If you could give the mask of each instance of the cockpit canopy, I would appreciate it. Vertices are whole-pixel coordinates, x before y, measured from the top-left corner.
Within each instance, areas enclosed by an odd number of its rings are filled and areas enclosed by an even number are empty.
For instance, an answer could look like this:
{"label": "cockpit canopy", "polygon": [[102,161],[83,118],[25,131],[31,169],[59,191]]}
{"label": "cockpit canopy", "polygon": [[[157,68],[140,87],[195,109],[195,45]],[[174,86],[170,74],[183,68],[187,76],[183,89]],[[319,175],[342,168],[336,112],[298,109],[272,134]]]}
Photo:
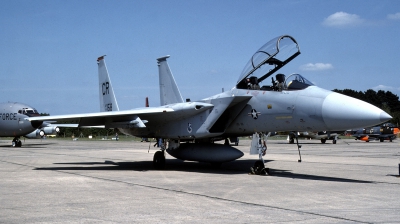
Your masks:
{"label": "cockpit canopy", "polygon": [[[271,40],[264,45],[252,56],[250,60],[245,67],[240,76],[237,82],[236,88],[241,89],[245,89],[250,81],[254,82],[256,80],[257,84],[261,82],[273,74],[286,64],[292,60],[300,54],[300,50],[298,45],[296,41],[293,37],[287,35],[283,35],[275,38]],[[278,78],[279,74],[275,77]]]}
{"label": "cockpit canopy", "polygon": [[18,109],[18,113],[26,115],[30,117],[36,116],[40,116],[40,115],[36,109],[32,108],[23,108],[19,110]]}
{"label": "cockpit canopy", "polygon": [[291,74],[285,81],[285,89],[288,90],[298,90],[307,88],[309,86],[313,86],[314,84],[302,76],[298,74]]}

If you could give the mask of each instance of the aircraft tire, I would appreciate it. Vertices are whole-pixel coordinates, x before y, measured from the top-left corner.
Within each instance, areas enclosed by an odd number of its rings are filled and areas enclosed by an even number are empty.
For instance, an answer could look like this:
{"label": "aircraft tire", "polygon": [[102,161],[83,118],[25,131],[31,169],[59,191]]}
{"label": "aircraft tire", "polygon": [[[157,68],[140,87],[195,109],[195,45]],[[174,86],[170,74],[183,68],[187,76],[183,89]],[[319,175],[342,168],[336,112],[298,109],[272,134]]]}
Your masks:
{"label": "aircraft tire", "polygon": [[216,169],[221,167],[222,163],[218,162],[213,162],[212,161],[211,166]]}
{"label": "aircraft tire", "polygon": [[254,165],[254,169],[257,173],[257,171],[260,172],[265,168],[265,166],[263,162],[259,160],[257,160]]}
{"label": "aircraft tire", "polygon": [[333,144],[336,144],[337,141],[335,140],[333,140]]}
{"label": "aircraft tire", "polygon": [[380,142],[384,142],[384,139],[382,138],[380,138]]}
{"label": "aircraft tire", "polygon": [[323,144],[326,143],[326,139],[321,139],[321,143]]}
{"label": "aircraft tire", "polygon": [[290,138],[289,140],[289,144],[294,144],[294,138]]}
{"label": "aircraft tire", "polygon": [[224,145],[230,145],[229,140],[227,139],[225,139]]}
{"label": "aircraft tire", "polygon": [[160,151],[158,151],[154,154],[153,161],[153,165],[155,169],[161,170],[165,168],[165,157],[164,152]]}

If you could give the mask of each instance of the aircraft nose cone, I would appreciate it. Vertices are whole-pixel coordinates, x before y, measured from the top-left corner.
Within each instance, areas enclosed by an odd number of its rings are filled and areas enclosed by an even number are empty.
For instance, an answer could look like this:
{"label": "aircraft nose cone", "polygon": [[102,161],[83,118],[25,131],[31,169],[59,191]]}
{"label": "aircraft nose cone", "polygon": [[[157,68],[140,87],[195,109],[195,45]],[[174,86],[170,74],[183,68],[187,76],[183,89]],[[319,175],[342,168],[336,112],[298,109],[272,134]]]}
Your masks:
{"label": "aircraft nose cone", "polygon": [[337,93],[330,93],[325,99],[322,106],[322,116],[324,121],[326,125],[329,130],[344,130],[354,128],[359,128],[376,125],[389,120],[392,118],[391,116],[382,110],[370,104],[360,100]]}
{"label": "aircraft nose cone", "polygon": [[393,118],[391,117],[393,116],[391,116],[384,111],[382,111],[380,115],[380,120],[382,123],[387,121]]}

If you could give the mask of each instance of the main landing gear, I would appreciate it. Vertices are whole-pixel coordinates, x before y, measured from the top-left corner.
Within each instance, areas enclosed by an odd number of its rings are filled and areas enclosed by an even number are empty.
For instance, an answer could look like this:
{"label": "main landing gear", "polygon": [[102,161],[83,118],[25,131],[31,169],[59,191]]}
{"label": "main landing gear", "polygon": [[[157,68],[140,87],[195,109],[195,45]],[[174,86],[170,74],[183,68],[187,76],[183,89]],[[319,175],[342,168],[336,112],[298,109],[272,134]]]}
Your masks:
{"label": "main landing gear", "polygon": [[[336,144],[337,143],[337,139],[338,139],[337,135],[335,135],[333,141],[332,139],[332,144]],[[325,144],[327,139],[321,139],[321,143],[324,144]],[[330,139],[330,132],[328,132],[327,135],[328,135],[328,139]]]}
{"label": "main landing gear", "polygon": [[22,142],[20,141],[19,137],[15,137],[12,141],[12,147],[21,147],[22,146]]}
{"label": "main landing gear", "polygon": [[163,170],[165,167],[165,158],[166,142],[164,141],[160,141],[163,143],[159,145],[161,149],[160,151],[155,152],[154,156],[153,157],[153,165],[155,169],[159,170]]}
{"label": "main landing gear", "polygon": [[155,169],[161,170],[165,168],[165,150],[163,150],[155,152],[153,159],[153,165]]}

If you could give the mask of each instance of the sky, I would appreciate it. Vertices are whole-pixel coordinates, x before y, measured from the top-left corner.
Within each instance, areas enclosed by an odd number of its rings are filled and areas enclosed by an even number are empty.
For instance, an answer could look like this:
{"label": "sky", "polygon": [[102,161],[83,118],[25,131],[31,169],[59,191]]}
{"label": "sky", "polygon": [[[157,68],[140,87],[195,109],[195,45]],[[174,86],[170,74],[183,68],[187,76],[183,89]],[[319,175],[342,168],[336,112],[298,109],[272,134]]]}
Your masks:
{"label": "sky", "polygon": [[157,58],[170,54],[169,65],[184,99],[199,100],[216,94],[234,87],[244,67],[256,50],[273,38],[286,34],[296,38],[302,53],[279,71],[285,74],[299,73],[318,86],[329,90],[338,89],[351,89],[364,92],[369,89],[390,91],[400,97],[400,0],[355,0],[351,1],[287,0],[276,1],[264,0],[179,0],[148,0],[144,1],[124,0],[71,0],[67,1],[51,0],[5,0],[0,2],[0,64],[1,102],[22,102],[34,107],[40,112],[55,115],[94,112],[99,112],[97,57],[104,55],[120,110],[130,109],[145,106],[145,97],[149,98],[150,106],[160,106]]}

